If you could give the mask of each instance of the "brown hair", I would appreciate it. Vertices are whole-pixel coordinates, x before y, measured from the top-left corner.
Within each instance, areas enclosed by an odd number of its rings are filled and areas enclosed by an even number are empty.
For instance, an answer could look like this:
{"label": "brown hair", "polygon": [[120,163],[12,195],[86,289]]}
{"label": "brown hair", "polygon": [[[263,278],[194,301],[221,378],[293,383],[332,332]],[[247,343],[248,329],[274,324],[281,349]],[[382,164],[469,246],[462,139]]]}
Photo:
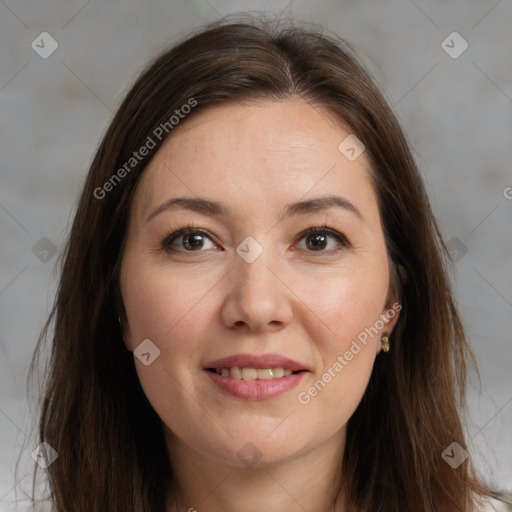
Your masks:
{"label": "brown hair", "polygon": [[[171,117],[186,104],[196,104],[180,123],[216,102],[249,101],[259,98],[283,101],[295,95],[324,108],[353,132],[366,145],[392,267],[405,270],[395,274],[403,308],[391,340],[392,351],[384,357],[378,356],[364,397],[348,423],[346,447],[342,465],[349,509],[360,512],[413,510],[417,512],[472,511],[478,496],[487,493],[474,474],[470,459],[453,470],[440,455],[454,440],[467,450],[460,412],[464,399],[467,363],[473,358],[453,298],[446,267],[446,251],[418,171],[401,128],[381,93],[344,39],[288,23],[249,18],[243,21],[223,20],[200,29],[155,59],[137,80],[118,109],[93,160],[82,191],[65,251],[56,301],[42,333],[32,363],[32,371],[53,326],[52,343],[41,403],[39,430],[40,442],[47,441],[60,455],[47,471],[53,507],[57,512],[125,511],[165,511],[165,497],[173,478],[164,443],[161,421],[143,394],[134,366],[133,356],[124,346],[117,316],[123,314],[118,278],[130,205],[137,183],[150,159],[166,138],[154,136],[156,128],[166,126],[165,136],[172,131]],[[133,152],[146,145],[150,135],[155,143],[146,157],[127,167]]]}

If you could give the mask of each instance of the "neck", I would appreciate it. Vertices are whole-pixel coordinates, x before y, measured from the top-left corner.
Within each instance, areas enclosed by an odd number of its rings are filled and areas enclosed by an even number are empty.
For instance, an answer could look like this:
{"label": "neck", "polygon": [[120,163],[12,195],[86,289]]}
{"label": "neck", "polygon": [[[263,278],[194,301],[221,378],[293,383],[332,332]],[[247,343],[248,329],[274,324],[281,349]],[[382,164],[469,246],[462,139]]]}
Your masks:
{"label": "neck", "polygon": [[343,492],[338,493],[339,486],[342,481],[341,466],[345,436],[345,431],[340,432],[323,444],[283,461],[272,463],[262,467],[243,467],[198,453],[182,443],[166,428],[166,436],[174,478],[172,493],[168,498],[166,512],[259,512],[263,509],[267,512],[301,512],[305,510],[313,512],[342,512],[346,510]]}

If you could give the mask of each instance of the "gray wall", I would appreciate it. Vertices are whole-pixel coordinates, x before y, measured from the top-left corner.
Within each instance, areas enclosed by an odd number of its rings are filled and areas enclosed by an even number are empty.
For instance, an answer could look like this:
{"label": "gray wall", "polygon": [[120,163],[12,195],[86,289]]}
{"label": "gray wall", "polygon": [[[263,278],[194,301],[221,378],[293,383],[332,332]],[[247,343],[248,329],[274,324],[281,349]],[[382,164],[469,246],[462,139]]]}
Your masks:
{"label": "gray wall", "polygon": [[[351,41],[384,88],[411,141],[445,237],[457,262],[454,276],[458,299],[480,367],[481,389],[474,379],[469,398],[469,437],[480,455],[481,467],[498,488],[512,489],[512,321],[512,169],[512,3],[508,1],[385,0],[257,1],[213,0],[169,1],[69,1],[3,0],[0,4],[0,155],[1,177],[0,200],[1,255],[0,280],[0,510],[14,510],[12,501],[29,487],[29,477],[14,480],[15,453],[31,433],[31,418],[26,399],[26,376],[30,357],[55,291],[55,251],[61,248],[79,189],[100,138],[123,94],[146,62],[167,44],[194,27],[235,11],[270,10],[323,25]],[[29,471],[30,453],[36,446],[31,439],[22,456],[21,478]],[[46,30],[58,43],[57,51],[44,59],[38,54],[51,51],[51,41],[37,36]],[[449,35],[456,30],[470,46],[462,53],[464,41]]]}

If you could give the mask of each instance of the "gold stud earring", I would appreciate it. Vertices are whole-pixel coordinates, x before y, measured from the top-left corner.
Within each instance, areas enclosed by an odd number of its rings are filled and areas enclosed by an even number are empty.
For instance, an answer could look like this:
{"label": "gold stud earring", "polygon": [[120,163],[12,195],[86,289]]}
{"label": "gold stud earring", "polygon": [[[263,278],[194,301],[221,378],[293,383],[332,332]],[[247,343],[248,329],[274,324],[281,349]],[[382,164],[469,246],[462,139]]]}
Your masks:
{"label": "gold stud earring", "polygon": [[382,343],[382,350],[387,353],[390,349],[389,339],[388,335],[384,335],[381,339]]}

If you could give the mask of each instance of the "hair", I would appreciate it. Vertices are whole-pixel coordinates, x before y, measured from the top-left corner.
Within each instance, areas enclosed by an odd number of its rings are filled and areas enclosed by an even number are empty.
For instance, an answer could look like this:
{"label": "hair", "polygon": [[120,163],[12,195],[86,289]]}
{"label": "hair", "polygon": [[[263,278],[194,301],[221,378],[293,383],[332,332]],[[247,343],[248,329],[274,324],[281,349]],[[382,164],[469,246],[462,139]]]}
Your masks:
{"label": "hair", "polygon": [[[62,259],[58,288],[53,307],[39,338],[30,369],[32,373],[49,338],[52,342],[45,371],[39,414],[39,442],[48,442],[58,453],[58,459],[46,469],[51,504],[56,512],[143,511],[163,512],[173,476],[164,441],[162,423],[140,387],[132,355],[125,347],[118,317],[125,315],[118,281],[132,198],[145,167],[172,131],[177,110],[191,113],[179,119],[180,126],[199,112],[221,102],[282,101],[298,98],[323,108],[363,142],[378,203],[391,269],[391,284],[399,294],[402,310],[390,340],[392,350],[385,356],[377,357],[365,394],[348,423],[345,450],[341,466],[349,511],[365,512],[413,510],[417,512],[471,511],[489,492],[481,482],[469,459],[453,470],[440,455],[454,440],[467,450],[462,414],[465,404],[466,370],[474,360],[451,290],[447,252],[411,151],[397,120],[369,72],[359,63],[351,46],[338,36],[280,20],[258,20],[253,16],[240,21],[224,19],[194,31],[153,60],[128,91],[102,139],[84,183]],[[134,153],[147,144],[150,136],[154,147],[134,165],[127,166]]]}

